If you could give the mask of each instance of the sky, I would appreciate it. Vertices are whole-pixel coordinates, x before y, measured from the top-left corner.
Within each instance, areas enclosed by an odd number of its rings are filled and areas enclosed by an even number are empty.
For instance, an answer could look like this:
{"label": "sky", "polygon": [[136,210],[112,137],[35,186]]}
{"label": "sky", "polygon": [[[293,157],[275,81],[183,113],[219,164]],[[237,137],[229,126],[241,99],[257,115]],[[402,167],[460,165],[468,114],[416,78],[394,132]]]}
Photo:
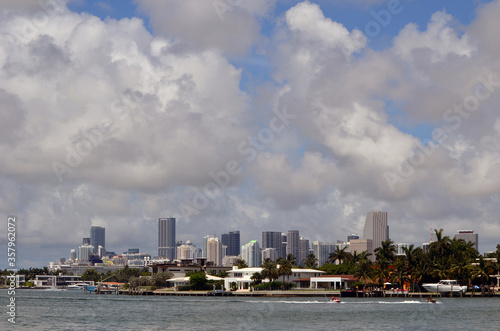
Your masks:
{"label": "sky", "polygon": [[[201,247],[203,235],[240,230],[242,245],[253,239],[260,241],[262,231],[299,230],[302,238],[334,243],[355,232],[361,235],[366,214],[374,210],[387,211],[391,240],[418,245],[429,241],[431,229],[444,229],[444,234],[452,237],[457,230],[473,230],[479,234],[479,252],[493,251],[500,242],[500,120],[497,115],[500,102],[500,47],[498,40],[500,1],[321,0],[313,1],[275,0],[167,0],[101,1],[79,0],[0,0],[0,209],[5,218],[16,216],[16,259],[18,267],[40,267],[70,254],[89,235],[91,225],[106,227],[106,249],[120,253],[132,248],[155,255],[157,251],[157,220],[161,217],[177,217],[177,240],[191,241]],[[7,225],[0,230],[0,247],[7,247]],[[0,268],[7,268],[7,257],[0,262]]]}

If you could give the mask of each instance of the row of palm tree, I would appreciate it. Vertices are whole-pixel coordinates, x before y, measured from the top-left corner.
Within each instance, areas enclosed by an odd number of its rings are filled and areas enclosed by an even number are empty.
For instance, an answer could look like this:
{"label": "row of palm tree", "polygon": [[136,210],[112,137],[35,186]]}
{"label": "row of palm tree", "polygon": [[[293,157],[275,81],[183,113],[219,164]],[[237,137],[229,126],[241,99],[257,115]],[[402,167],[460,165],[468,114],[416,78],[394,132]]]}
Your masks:
{"label": "row of palm tree", "polygon": [[329,262],[320,268],[330,274],[355,274],[365,285],[369,284],[383,286],[384,282],[403,284],[411,284],[415,290],[417,285],[426,282],[433,282],[443,279],[457,279],[462,283],[470,286],[474,284],[487,285],[493,280],[490,276],[494,274],[500,274],[500,245],[497,245],[497,251],[490,257],[496,257],[496,261],[479,256],[472,243],[467,243],[463,240],[455,238],[451,239],[447,236],[443,236],[443,229],[435,230],[437,240],[430,244],[428,252],[424,252],[422,248],[412,245],[404,248],[404,255],[396,256],[396,247],[391,240],[384,241],[374,252],[374,262],[370,258],[371,254],[365,251],[360,253],[355,252],[351,253],[345,248],[341,248],[330,254]]}

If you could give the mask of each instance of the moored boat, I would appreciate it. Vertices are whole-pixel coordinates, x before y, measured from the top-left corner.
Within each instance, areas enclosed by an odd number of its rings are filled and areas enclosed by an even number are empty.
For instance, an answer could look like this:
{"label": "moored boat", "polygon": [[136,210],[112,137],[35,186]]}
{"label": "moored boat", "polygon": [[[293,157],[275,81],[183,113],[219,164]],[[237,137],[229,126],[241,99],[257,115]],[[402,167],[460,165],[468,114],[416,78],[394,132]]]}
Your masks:
{"label": "moored boat", "polygon": [[437,283],[426,283],[422,285],[423,288],[430,292],[441,293],[452,293],[456,294],[465,293],[467,290],[467,286],[462,286],[455,280],[441,280]]}

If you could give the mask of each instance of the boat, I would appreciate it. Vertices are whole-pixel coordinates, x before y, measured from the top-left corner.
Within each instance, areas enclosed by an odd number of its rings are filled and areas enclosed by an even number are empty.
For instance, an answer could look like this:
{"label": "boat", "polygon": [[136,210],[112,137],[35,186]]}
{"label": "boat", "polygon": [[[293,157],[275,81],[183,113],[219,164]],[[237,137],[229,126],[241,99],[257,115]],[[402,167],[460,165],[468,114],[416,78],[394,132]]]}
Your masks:
{"label": "boat", "polygon": [[331,302],[336,303],[340,303],[341,302],[339,298],[333,297],[332,296]]}
{"label": "boat", "polygon": [[67,286],[67,289],[70,290],[80,290],[85,289],[86,285],[87,286],[89,285],[85,283],[75,283],[77,284],[72,284]]}
{"label": "boat", "polygon": [[422,285],[423,288],[430,292],[441,293],[447,293],[460,294],[460,293],[464,294],[467,290],[468,286],[460,286],[457,280],[441,280],[437,283],[426,283]]}
{"label": "boat", "polygon": [[436,299],[428,297],[427,299],[427,303],[436,303]]}

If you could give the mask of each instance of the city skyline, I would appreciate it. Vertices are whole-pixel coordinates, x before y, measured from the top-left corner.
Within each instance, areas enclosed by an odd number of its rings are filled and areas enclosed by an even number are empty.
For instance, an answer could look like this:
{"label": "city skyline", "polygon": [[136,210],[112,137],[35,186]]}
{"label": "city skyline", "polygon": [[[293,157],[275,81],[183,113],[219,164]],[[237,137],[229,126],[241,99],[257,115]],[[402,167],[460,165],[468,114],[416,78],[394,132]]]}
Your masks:
{"label": "city skyline", "polygon": [[176,217],[177,240],[200,241],[203,235],[241,230],[240,245],[261,238],[261,231],[298,230],[303,238],[325,242],[344,240],[351,232],[361,234],[369,210],[381,210],[389,212],[391,236],[397,241],[420,244],[434,227],[454,231],[472,229],[480,235],[479,251],[494,250],[500,239],[500,166],[500,121],[497,110],[500,98],[500,48],[496,46],[500,0],[425,1],[339,0],[292,0],[218,1],[144,0],[100,1],[5,0],[1,2],[0,41],[0,149],[5,157],[0,164],[0,211],[18,219],[18,266],[39,266],[78,247],[92,225],[106,228],[106,249],[125,252],[129,246],[156,254],[158,217]]}

